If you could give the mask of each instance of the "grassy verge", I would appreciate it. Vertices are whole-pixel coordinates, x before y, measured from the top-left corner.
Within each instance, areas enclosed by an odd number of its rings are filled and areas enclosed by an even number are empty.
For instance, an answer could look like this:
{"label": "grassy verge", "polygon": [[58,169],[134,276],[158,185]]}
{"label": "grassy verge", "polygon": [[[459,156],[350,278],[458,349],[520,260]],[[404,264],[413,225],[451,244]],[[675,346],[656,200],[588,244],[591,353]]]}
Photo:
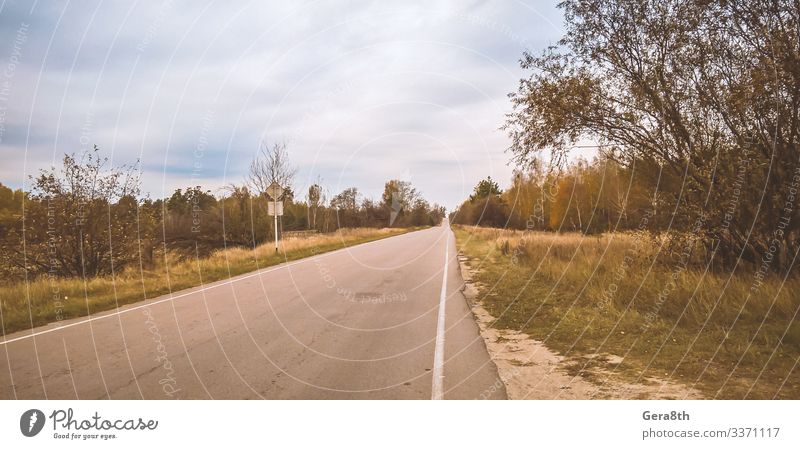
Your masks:
{"label": "grassy verge", "polygon": [[256,248],[234,248],[216,251],[207,257],[198,259],[180,260],[174,255],[169,255],[154,268],[146,270],[128,269],[113,277],[101,277],[89,279],[71,278],[40,279],[30,282],[0,287],[0,306],[4,334],[49,323],[110,310],[120,306],[207,283],[213,282],[269,266],[409,232],[421,228],[401,229],[361,229],[343,229],[335,233],[318,235],[302,238],[290,238],[280,242],[280,250],[276,253],[272,243],[262,245]]}
{"label": "grassy verge", "polygon": [[607,353],[625,357],[614,370],[626,379],[641,381],[647,377],[668,378],[697,388],[709,397],[726,398],[800,398],[800,325],[796,315],[800,302],[800,278],[766,277],[760,285],[752,273],[727,274],[706,272],[703,267],[672,265],[658,261],[658,247],[652,240],[628,234],[589,236],[454,227],[459,249],[468,258],[484,307],[496,318],[495,327],[523,331],[586,368],[598,358],[587,355]]}

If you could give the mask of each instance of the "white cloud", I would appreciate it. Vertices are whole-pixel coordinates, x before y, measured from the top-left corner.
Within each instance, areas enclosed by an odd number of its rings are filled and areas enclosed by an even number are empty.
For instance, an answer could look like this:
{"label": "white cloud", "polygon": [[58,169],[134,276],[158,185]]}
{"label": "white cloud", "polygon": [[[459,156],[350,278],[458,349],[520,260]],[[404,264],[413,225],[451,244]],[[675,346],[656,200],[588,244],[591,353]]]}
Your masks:
{"label": "white cloud", "polygon": [[[6,99],[5,129],[0,144],[0,181],[18,187],[24,177],[63,155],[95,143],[120,163],[143,160],[145,189],[157,197],[187,184],[199,140],[206,142],[198,181],[212,189],[228,182],[239,182],[261,139],[289,141],[292,159],[301,168],[295,188],[302,189],[319,174],[334,188],[356,185],[368,196],[379,196],[384,180],[406,173],[427,198],[452,207],[462,200],[478,180],[489,174],[500,180],[510,177],[506,137],[498,129],[509,106],[506,96],[523,74],[517,64],[523,50],[543,48],[560,37],[560,12],[551,4],[508,2],[389,2],[353,1],[347,3],[229,2],[200,3],[188,1],[129,6],[123,3],[38,4],[30,14],[28,2],[6,2],[0,13],[1,42],[11,43],[21,22],[31,27]],[[4,62],[13,49],[6,43],[0,49]]]}

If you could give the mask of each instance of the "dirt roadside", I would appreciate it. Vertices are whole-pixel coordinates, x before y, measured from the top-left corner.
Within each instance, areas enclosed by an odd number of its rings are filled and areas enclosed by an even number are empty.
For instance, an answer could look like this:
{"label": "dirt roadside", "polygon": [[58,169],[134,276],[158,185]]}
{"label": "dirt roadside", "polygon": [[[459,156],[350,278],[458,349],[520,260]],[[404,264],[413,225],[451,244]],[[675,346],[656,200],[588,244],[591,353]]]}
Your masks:
{"label": "dirt roadside", "polygon": [[[470,306],[490,355],[497,367],[500,377],[505,385],[509,399],[703,399],[702,394],[698,390],[667,380],[649,377],[641,383],[628,383],[613,371],[614,366],[622,362],[622,358],[611,354],[587,354],[580,359],[566,358],[550,350],[542,343],[519,331],[497,329],[491,326],[495,320],[481,304],[477,285],[472,280],[472,272],[466,263],[466,258],[459,254],[459,264],[464,284],[463,292]],[[581,365],[590,367],[580,369]]]}

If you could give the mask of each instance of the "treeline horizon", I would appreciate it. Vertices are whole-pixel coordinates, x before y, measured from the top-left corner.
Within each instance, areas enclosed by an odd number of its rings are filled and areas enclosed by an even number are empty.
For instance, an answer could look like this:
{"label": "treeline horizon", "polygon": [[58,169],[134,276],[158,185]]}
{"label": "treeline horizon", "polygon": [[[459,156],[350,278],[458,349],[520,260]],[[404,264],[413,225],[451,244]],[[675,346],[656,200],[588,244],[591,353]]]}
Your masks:
{"label": "treeline horizon", "polygon": [[[61,169],[42,170],[38,177],[32,177],[29,191],[14,190],[0,183],[0,278],[7,283],[29,280],[45,275],[52,277],[93,277],[118,273],[130,266],[151,267],[169,251],[183,257],[201,257],[219,249],[231,247],[254,247],[273,240],[276,232],[272,216],[268,214],[268,197],[244,181],[239,185],[230,185],[215,194],[199,185],[176,189],[171,196],[153,199],[140,191],[139,172],[135,166],[105,167],[106,162],[96,148],[77,157],[66,153]],[[302,199],[288,185],[283,198],[283,216],[279,217],[278,236],[295,231],[327,233],[343,228],[370,228],[432,226],[440,223],[445,214],[444,207],[430,203],[408,182],[394,179],[386,182],[382,197],[378,200],[363,196],[356,187],[350,187],[330,197],[320,183],[312,184]]]}
{"label": "treeline horizon", "polygon": [[[450,219],[454,224],[473,225],[524,230],[560,232],[577,232],[588,235],[607,232],[633,230],[662,232],[672,230],[673,210],[658,210],[653,172],[656,167],[648,167],[644,164],[625,166],[611,159],[598,156],[590,161],[580,158],[556,169],[545,169],[540,163],[528,168],[515,170],[511,178],[509,187],[501,189],[500,184],[489,176],[478,183],[469,198],[450,213]],[[679,183],[677,179],[668,180],[662,177],[658,182],[662,188]]]}
{"label": "treeline horizon", "polygon": [[[705,265],[712,269],[746,268],[752,270],[761,270],[761,260],[732,252],[708,230],[713,224],[717,230],[728,230],[742,214],[739,204],[749,199],[741,197],[747,189],[742,178],[732,180],[730,197],[712,206],[688,227],[685,221],[685,212],[663,197],[678,196],[686,188],[681,177],[664,170],[658,165],[643,161],[627,165],[601,154],[590,160],[580,158],[556,167],[538,163],[514,170],[509,186],[504,189],[490,176],[478,182],[470,197],[448,214],[451,224],[500,228],[513,230],[564,233],[572,232],[589,235],[618,232],[634,232],[648,236],[663,248],[663,259],[672,263]],[[768,271],[793,270],[797,267],[776,263]]]}

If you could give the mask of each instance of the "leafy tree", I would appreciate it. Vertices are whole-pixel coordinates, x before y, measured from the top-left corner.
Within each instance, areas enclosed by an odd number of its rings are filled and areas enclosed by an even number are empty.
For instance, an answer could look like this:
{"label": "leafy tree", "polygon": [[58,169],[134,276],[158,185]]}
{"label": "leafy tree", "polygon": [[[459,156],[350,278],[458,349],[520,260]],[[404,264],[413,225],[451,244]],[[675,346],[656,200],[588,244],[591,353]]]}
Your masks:
{"label": "leafy tree", "polygon": [[330,202],[330,207],[336,211],[336,220],[339,227],[355,227],[359,226],[359,193],[356,187],[351,187],[344,190],[332,198]]}
{"label": "leafy tree", "polygon": [[506,227],[508,223],[509,214],[506,203],[500,196],[502,192],[498,184],[489,177],[481,181],[475,187],[472,194],[452,215],[451,222],[458,224],[465,224],[498,227]]}
{"label": "leafy tree", "polygon": [[389,226],[403,226],[404,221],[403,218],[420,196],[416,189],[412,187],[411,182],[394,179],[386,182],[384,188],[381,199],[381,207],[389,213]]}
{"label": "leafy tree", "polygon": [[332,198],[330,203],[332,207],[338,210],[354,212],[358,210],[358,200],[359,194],[358,189],[354,187],[351,187],[344,190]]}
{"label": "leafy tree", "polygon": [[22,203],[24,195],[21,189],[13,190],[11,188],[7,187],[0,183],[0,217],[3,217],[21,213],[22,209]]}
{"label": "leafy tree", "polygon": [[131,166],[104,168],[108,160],[99,156],[99,151],[95,146],[94,151],[83,154],[79,159],[73,154],[64,156],[62,170],[44,170],[33,181],[32,200],[28,205],[24,219],[26,246],[25,252],[21,247],[15,248],[14,263],[29,270],[45,272],[53,275],[90,277],[118,272],[130,264],[139,260],[137,208],[139,204],[138,170]]}
{"label": "leafy tree", "polygon": [[500,195],[502,192],[499,187],[498,183],[492,180],[490,175],[485,180],[481,180],[474,189],[474,193],[470,197],[471,201],[488,197],[490,195]]}
{"label": "leafy tree", "polygon": [[317,216],[319,209],[323,206],[325,201],[323,187],[318,183],[314,183],[309,187],[307,196],[308,214],[308,224],[310,229],[316,229]]}
{"label": "leafy tree", "polygon": [[714,2],[611,0],[565,0],[560,5],[565,11],[566,33],[557,45],[538,55],[525,53],[521,66],[531,72],[512,96],[514,109],[504,125],[512,140],[511,150],[520,165],[527,165],[543,151],[550,151],[554,163],[563,163],[572,146],[586,138],[602,144],[605,154],[631,170],[635,165],[656,171],[647,181],[658,221],[699,236],[730,260],[745,259],[758,264],[768,252],[774,268],[789,268],[792,254],[800,249],[800,216],[789,187],[798,167],[797,153],[800,125],[800,5],[790,0],[737,0]]}

